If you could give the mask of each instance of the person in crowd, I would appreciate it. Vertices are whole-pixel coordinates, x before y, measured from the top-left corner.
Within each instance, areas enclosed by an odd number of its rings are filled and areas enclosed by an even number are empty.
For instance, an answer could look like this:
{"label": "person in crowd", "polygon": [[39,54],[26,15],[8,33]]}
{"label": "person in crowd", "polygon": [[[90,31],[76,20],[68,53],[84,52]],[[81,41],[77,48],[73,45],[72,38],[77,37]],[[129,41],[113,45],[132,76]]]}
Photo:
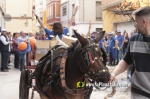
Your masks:
{"label": "person in crowd", "polygon": [[123,36],[127,33],[125,29],[123,32]]}
{"label": "person in crowd", "polygon": [[[14,64],[12,62],[11,64],[10,58],[12,51],[12,45],[10,43],[8,49],[8,54],[6,64],[7,66],[12,65]],[[10,41],[12,41],[11,32],[7,32],[7,37],[8,41],[12,42]]]}
{"label": "person in crowd", "polygon": [[107,55],[109,56],[110,49],[109,48],[109,42],[108,44],[109,38],[108,34],[107,33],[104,37],[104,45],[106,50],[105,50]]}
{"label": "person in crowd", "polygon": [[129,40],[128,34],[127,31],[124,35],[123,48],[122,46],[123,54],[124,56],[127,51],[127,48]]}
{"label": "person in crowd", "polygon": [[91,34],[91,38],[93,39],[97,36],[97,32],[95,31],[94,30]]}
{"label": "person in crowd", "polygon": [[121,36],[121,31],[119,30],[116,31],[117,35],[116,38],[118,42],[117,56],[117,63],[116,63],[117,65],[122,58],[123,54],[123,48],[122,50],[123,46],[123,44],[124,38],[122,34]]}
{"label": "person in crowd", "polygon": [[20,69],[19,68],[19,54],[18,43],[18,39],[17,41],[18,37],[18,34],[17,33],[13,33],[13,38],[12,43],[13,41],[12,46],[14,54],[14,68]]}
{"label": "person in crowd", "polygon": [[42,40],[45,40],[45,36],[46,35],[42,34],[41,35]]}
{"label": "person in crowd", "polygon": [[78,9],[78,7],[76,7],[75,11],[68,24],[68,27],[67,27],[63,29],[63,27],[61,23],[59,22],[55,22],[53,25],[52,30],[50,30],[47,28],[46,27],[43,23],[41,19],[37,16],[34,10],[33,9],[33,13],[40,24],[45,31],[49,40],[51,40],[54,36],[58,35],[61,40],[62,38],[63,33],[64,35],[68,35],[66,34],[70,31],[67,29],[71,26],[74,19],[76,13]]}
{"label": "person in crowd", "polygon": [[9,69],[7,65],[7,61],[9,46],[9,44],[12,44],[12,42],[8,41],[7,34],[7,30],[6,29],[2,29],[0,39],[0,44],[1,58],[1,71],[4,72],[8,72],[8,68]]}
{"label": "person in crowd", "polygon": [[105,38],[104,37],[98,42],[100,50],[101,48],[105,51],[106,51],[105,44]]}
{"label": "person in crowd", "polygon": [[19,38],[21,36],[20,33],[21,32],[17,32]]}
{"label": "person in crowd", "polygon": [[113,66],[116,64],[117,56],[117,50],[116,45],[118,45],[118,43],[116,39],[113,34],[113,32],[110,32],[109,34],[109,38],[110,38],[108,42],[109,44],[110,51],[109,52],[110,64],[108,65]]}
{"label": "person in crowd", "polygon": [[149,85],[150,79],[150,61],[149,63],[150,55],[150,18],[150,7],[148,6],[137,9],[133,14],[135,15],[135,26],[138,32],[139,33],[134,34],[130,39],[130,41],[128,45],[127,51],[124,57],[119,63],[116,68],[112,73],[111,75],[110,82],[112,82],[115,78],[118,75],[126,70],[127,70],[131,63],[135,68],[135,69],[132,75],[131,80],[131,99],[149,99],[150,97],[150,89]]}
{"label": "person in crowd", "polygon": [[30,37],[34,37],[34,33],[33,35],[32,31],[29,31],[28,35],[29,33],[28,37],[29,35],[29,39]]}
{"label": "person in crowd", "polygon": [[40,33],[38,31],[35,36],[36,40],[41,40],[40,35]]}
{"label": "person in crowd", "polygon": [[21,41],[27,42],[28,41],[28,37],[27,37],[25,32],[24,31],[20,31],[20,36],[18,38],[18,43],[23,42]]}
{"label": "person in crowd", "polygon": [[[26,53],[22,53],[20,49],[19,51],[19,56],[20,60],[19,58],[20,67],[20,71],[22,71],[22,70],[26,64]],[[27,37],[25,32],[23,31],[20,32],[20,38],[19,36],[17,42],[18,40],[18,44],[22,43],[20,42],[24,42],[28,43],[28,37]]]}
{"label": "person in crowd", "polygon": [[110,56],[109,58],[110,54],[109,56],[110,51],[109,42],[108,43],[109,39],[108,32],[106,35],[105,33],[104,40],[104,44],[103,42],[104,46],[104,49],[107,55],[107,64],[110,64]]}

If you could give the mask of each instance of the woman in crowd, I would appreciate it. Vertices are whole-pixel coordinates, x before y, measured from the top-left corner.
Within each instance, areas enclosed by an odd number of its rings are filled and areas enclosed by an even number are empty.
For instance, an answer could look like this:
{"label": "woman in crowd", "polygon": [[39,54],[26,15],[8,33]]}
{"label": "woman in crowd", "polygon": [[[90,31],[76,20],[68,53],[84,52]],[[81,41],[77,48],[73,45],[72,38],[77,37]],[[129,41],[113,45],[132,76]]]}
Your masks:
{"label": "woman in crowd", "polygon": [[12,46],[14,54],[14,68],[19,68],[19,56],[18,43],[17,38],[18,40],[18,34],[17,33],[13,33],[13,38],[12,43],[13,41]]}
{"label": "woman in crowd", "polygon": [[49,40],[51,40],[54,36],[58,35],[61,40],[62,38],[63,33],[64,35],[68,35],[66,34],[70,31],[67,29],[71,26],[74,19],[76,13],[78,9],[78,7],[76,7],[75,11],[72,16],[68,23],[68,27],[64,28],[63,27],[61,23],[59,22],[55,22],[53,25],[52,30],[51,30],[47,28],[46,27],[42,21],[37,15],[33,9],[33,13],[41,26],[45,31]]}
{"label": "woman in crowd", "polygon": [[123,55],[126,53],[129,40],[128,33],[126,32],[124,36],[123,47]]}

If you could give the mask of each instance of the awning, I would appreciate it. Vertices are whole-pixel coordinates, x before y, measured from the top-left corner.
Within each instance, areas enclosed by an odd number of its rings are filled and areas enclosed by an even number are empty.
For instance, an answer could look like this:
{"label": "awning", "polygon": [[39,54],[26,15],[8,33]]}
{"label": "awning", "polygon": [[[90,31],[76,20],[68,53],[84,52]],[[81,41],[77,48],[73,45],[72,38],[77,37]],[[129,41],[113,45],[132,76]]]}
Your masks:
{"label": "awning", "polygon": [[121,0],[117,0],[112,2],[101,6],[103,10],[105,10],[111,7],[113,7],[120,4],[122,1]]}

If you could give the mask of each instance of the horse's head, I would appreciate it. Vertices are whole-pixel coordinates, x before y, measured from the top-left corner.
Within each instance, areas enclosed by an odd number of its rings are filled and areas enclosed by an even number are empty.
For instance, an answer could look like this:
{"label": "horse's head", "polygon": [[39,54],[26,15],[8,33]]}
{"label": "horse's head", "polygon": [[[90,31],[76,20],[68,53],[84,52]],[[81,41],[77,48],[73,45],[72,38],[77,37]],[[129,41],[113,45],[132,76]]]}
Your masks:
{"label": "horse's head", "polygon": [[91,80],[92,79],[95,82],[103,82],[105,83],[109,81],[110,75],[110,74],[107,67],[106,66],[106,60],[107,56],[104,50],[99,48],[97,44],[103,37],[105,33],[105,31],[104,31],[100,33],[99,34],[94,40],[85,38],[83,37],[75,31],[74,32],[76,36],[77,36],[78,40],[80,43],[80,47],[78,49],[78,62],[80,67],[80,71],[83,72],[89,76]]}

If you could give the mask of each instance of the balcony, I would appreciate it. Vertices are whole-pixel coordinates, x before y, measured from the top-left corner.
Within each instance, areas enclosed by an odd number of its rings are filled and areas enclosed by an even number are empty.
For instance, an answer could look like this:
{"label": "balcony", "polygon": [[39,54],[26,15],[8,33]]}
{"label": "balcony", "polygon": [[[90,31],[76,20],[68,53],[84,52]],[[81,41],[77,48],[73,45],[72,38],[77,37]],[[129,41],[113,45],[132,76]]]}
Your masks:
{"label": "balcony", "polygon": [[96,17],[96,21],[102,21],[102,17]]}

